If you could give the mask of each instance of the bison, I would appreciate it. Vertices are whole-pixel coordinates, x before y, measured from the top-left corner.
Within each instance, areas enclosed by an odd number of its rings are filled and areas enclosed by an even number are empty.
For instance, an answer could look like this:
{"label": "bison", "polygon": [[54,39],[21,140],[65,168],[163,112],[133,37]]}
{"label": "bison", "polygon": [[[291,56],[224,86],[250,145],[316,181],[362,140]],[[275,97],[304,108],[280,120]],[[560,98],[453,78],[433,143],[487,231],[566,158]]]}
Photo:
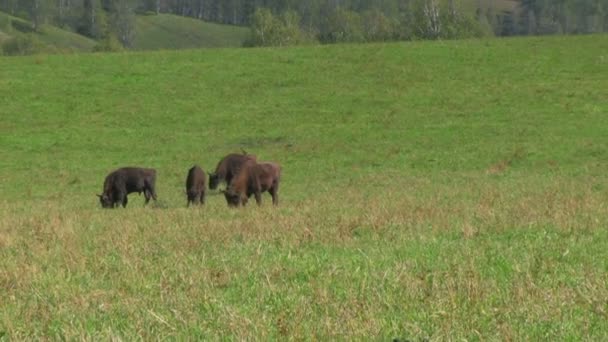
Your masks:
{"label": "bison", "polygon": [[227,202],[230,207],[236,207],[240,205],[246,206],[249,197],[253,194],[258,205],[261,205],[261,194],[266,191],[272,196],[273,205],[278,205],[279,201],[278,194],[279,186],[281,175],[281,166],[273,162],[258,162],[251,160],[243,164],[239,173],[233,180],[230,186],[223,192]]}
{"label": "bison", "polygon": [[134,192],[141,194],[143,191],[145,198],[145,205],[149,202],[150,198],[157,200],[155,189],[156,173],[156,169],[135,167],[124,167],[115,170],[106,176],[103,187],[103,192],[98,197],[103,208],[113,208],[122,204],[123,207],[126,207],[128,200],[127,195]]}
{"label": "bison", "polygon": [[198,203],[202,205],[205,203],[206,183],[206,176],[204,171],[199,165],[194,165],[189,169],[186,182],[187,206]]}
{"label": "bison", "polygon": [[209,174],[209,189],[216,189],[219,184],[223,181],[227,182],[225,187],[229,187],[233,179],[238,173],[242,164],[248,161],[256,161],[257,159],[256,155],[249,154],[243,150],[241,154],[237,153],[231,153],[222,158],[216,167],[215,172]]}

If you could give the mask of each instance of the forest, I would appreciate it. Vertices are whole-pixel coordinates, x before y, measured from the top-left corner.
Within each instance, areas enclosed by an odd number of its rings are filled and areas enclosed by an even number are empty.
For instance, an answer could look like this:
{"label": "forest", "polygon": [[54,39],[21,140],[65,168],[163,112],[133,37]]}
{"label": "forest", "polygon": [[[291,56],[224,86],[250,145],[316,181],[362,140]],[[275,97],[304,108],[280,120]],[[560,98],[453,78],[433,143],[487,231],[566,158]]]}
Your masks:
{"label": "forest", "polygon": [[273,46],[316,43],[359,42],[428,39],[447,39],[492,36],[562,34],[582,34],[608,31],[608,0],[367,0],[17,0],[0,0],[0,11],[31,21],[32,30],[36,30],[43,24],[54,25],[97,40],[113,37],[125,47],[130,47],[136,34],[135,15],[151,15],[167,13],[194,18],[209,22],[249,27],[252,35],[245,43],[250,46]]}

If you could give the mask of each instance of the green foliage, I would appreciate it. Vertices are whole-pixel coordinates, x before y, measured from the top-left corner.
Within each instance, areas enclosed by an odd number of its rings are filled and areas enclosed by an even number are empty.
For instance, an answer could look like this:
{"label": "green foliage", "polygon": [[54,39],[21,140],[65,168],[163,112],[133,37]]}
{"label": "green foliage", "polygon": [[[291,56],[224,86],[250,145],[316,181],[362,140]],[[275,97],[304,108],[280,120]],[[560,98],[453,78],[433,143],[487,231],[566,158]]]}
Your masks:
{"label": "green foliage", "polygon": [[321,27],[318,37],[320,42],[325,43],[356,42],[363,42],[365,39],[365,35],[360,15],[356,12],[348,10],[338,7],[325,18],[324,23]]}
{"label": "green foliage", "polygon": [[245,42],[245,46],[279,46],[296,45],[309,43],[313,40],[300,28],[300,19],[296,12],[291,11],[287,11],[276,17],[272,13],[269,9],[259,8],[254,13],[251,24],[251,37]]}
{"label": "green foliage", "polygon": [[126,0],[114,1],[110,15],[110,31],[116,36],[123,46],[129,48],[133,45],[136,34],[136,19],[133,4]]}
{"label": "green foliage", "polygon": [[24,34],[15,36],[4,41],[1,45],[1,49],[4,55],[14,56],[21,55],[29,55],[38,53],[43,52],[48,52],[49,48],[44,45],[34,34]]}
{"label": "green foliage", "polygon": [[0,31],[8,32],[12,31],[12,21],[9,16],[6,16],[1,13],[0,14]]}
{"label": "green foliage", "polygon": [[85,0],[84,5],[83,13],[77,32],[90,38],[100,39],[107,35],[109,30],[106,12],[102,10],[101,4],[99,0]]}
{"label": "green foliage", "polygon": [[16,30],[22,33],[30,33],[34,32],[34,30],[31,23],[21,20],[16,19],[18,20],[11,20],[11,26]]}
{"label": "green foliage", "polygon": [[444,23],[444,33],[442,33],[441,37],[447,39],[458,39],[480,37],[487,36],[491,29],[488,27],[484,28],[483,24],[471,17],[459,14],[454,15],[444,15],[442,19]]}
{"label": "green foliage", "polygon": [[370,10],[363,12],[361,19],[363,28],[363,33],[366,41],[372,42],[377,41],[387,41],[399,39],[399,21],[395,18],[387,16],[381,11],[375,8]]}
{"label": "green foliage", "polygon": [[115,52],[124,51],[124,47],[123,46],[117,38],[112,34],[108,34],[106,37],[101,40],[98,44],[93,47],[92,51],[95,52]]}

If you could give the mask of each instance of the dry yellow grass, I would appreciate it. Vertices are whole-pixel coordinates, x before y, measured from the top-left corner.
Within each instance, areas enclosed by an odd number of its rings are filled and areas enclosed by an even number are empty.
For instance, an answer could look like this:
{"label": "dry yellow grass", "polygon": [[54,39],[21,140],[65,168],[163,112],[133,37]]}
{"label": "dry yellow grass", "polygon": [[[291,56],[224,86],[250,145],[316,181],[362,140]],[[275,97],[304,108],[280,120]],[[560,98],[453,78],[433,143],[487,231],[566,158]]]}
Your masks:
{"label": "dry yellow grass", "polygon": [[[592,328],[606,316],[607,278],[599,266],[590,265],[579,240],[603,237],[608,218],[605,195],[574,179],[555,179],[542,184],[493,181],[482,177],[463,186],[411,180],[394,185],[393,189],[368,195],[349,190],[338,199],[326,194],[296,203],[284,202],[279,208],[250,206],[240,210],[228,210],[218,196],[204,209],[131,208],[111,211],[98,209],[70,210],[68,204],[42,203],[33,208],[24,203],[1,203],[0,242],[2,257],[0,299],[5,306],[0,321],[7,335],[19,339],[29,336],[80,338],[145,338],[188,336],[263,339],[282,337],[305,339],[315,336],[320,339],[413,336],[452,341],[454,337],[517,340],[545,333],[549,336],[567,336],[572,327],[587,329],[586,336],[605,336]],[[563,262],[574,257],[575,263]]]}

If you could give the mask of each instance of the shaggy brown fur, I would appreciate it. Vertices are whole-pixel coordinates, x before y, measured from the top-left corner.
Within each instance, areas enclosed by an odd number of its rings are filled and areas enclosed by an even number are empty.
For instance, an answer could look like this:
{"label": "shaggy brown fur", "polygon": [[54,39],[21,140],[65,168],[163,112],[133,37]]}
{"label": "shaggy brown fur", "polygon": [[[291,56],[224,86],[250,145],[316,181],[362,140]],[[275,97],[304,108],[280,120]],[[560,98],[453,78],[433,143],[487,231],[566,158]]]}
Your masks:
{"label": "shaggy brown fur", "polygon": [[263,162],[259,163],[250,160],[243,164],[241,170],[233,180],[230,186],[224,193],[227,202],[229,206],[234,207],[247,204],[248,198],[254,195],[258,205],[261,205],[261,194],[266,191],[272,196],[273,205],[278,205],[279,201],[278,193],[281,175],[281,167],[278,163],[270,162]]}
{"label": "shaggy brown fur", "polygon": [[188,205],[197,203],[202,205],[205,203],[206,183],[206,176],[204,171],[199,165],[195,165],[189,169],[186,181],[187,207]]}
{"label": "shaggy brown fur", "polygon": [[226,181],[226,187],[229,187],[233,179],[238,173],[240,169],[242,164],[248,161],[256,161],[257,159],[256,155],[249,154],[246,152],[244,150],[242,154],[234,153],[229,154],[220,160],[220,161],[217,165],[214,173],[210,173],[209,178],[209,189],[216,189],[217,187],[222,181]]}
{"label": "shaggy brown fur", "polygon": [[107,175],[104,182],[103,191],[102,195],[97,195],[103,208],[113,208],[122,204],[123,207],[126,207],[128,200],[127,195],[134,192],[141,194],[143,191],[146,205],[152,197],[156,201],[157,199],[155,191],[156,169],[135,167],[124,167],[116,170]]}

